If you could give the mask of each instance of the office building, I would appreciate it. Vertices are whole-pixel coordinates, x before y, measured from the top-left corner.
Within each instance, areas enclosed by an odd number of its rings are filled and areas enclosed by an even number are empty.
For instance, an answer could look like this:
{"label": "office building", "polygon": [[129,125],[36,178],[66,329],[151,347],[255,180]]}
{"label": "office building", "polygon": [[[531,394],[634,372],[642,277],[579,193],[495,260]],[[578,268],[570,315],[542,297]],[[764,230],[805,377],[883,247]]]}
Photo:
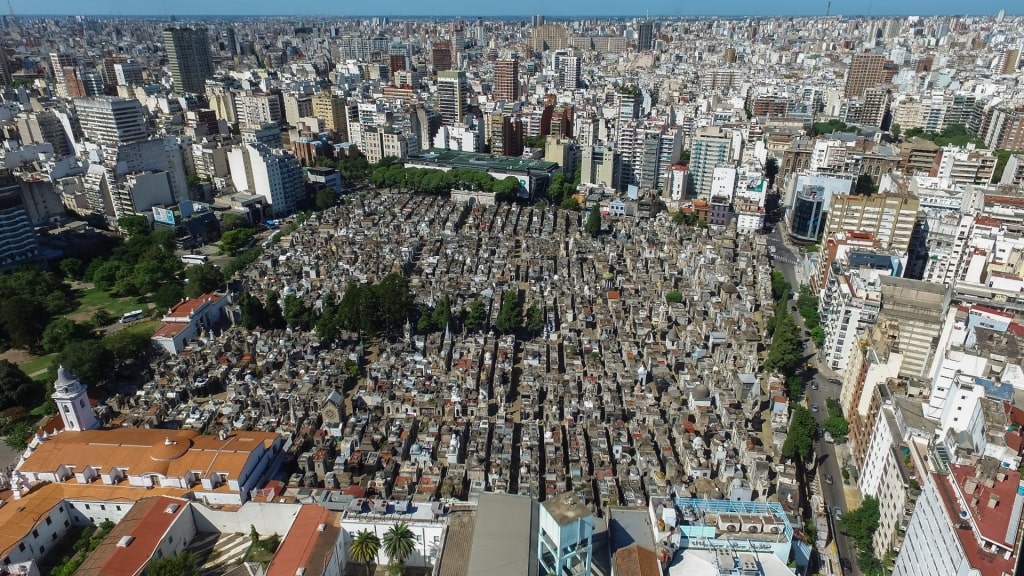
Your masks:
{"label": "office building", "polygon": [[348,140],[347,104],[344,96],[326,91],[322,91],[312,97],[313,115],[323,120],[326,129],[333,132],[336,140],[343,142]]}
{"label": "office building", "polygon": [[201,93],[205,91],[205,81],[214,75],[213,63],[211,58],[206,29],[178,28],[168,28],[163,32],[164,46],[168,56],[168,63],[172,76],[175,90],[180,93]]}
{"label": "office building", "polygon": [[827,233],[831,234],[843,231],[867,232],[878,240],[883,250],[896,251],[903,255],[908,253],[915,224],[920,206],[920,201],[916,196],[909,194],[875,194],[870,196],[847,194],[833,195],[828,213]]}
{"label": "office building", "polygon": [[442,71],[438,73],[437,88],[438,108],[440,112],[443,125],[452,126],[462,125],[468,107],[468,89],[465,72],[459,71]]}
{"label": "office building", "polygon": [[649,22],[644,22],[639,25],[638,38],[638,50],[642,51],[651,50],[653,46],[653,38],[654,26],[653,22],[647,21]]}
{"label": "office building", "polygon": [[536,52],[541,52],[547,50],[565,50],[568,46],[568,31],[565,27],[555,24],[543,24],[536,27],[531,31],[530,42],[530,47]]}
{"label": "office building", "polygon": [[850,68],[848,72],[844,90],[844,98],[863,97],[867,89],[875,87],[885,82],[885,56],[881,54],[867,53],[858,53],[853,56]]}
{"label": "office building", "polygon": [[312,98],[293,94],[283,94],[284,110],[283,117],[290,125],[295,126],[304,118],[314,117],[313,111]]}
{"label": "office building", "polygon": [[620,177],[620,155],[614,148],[603,146],[587,146],[582,149],[581,183],[585,183],[610,187],[618,189]]}
{"label": "office building", "polygon": [[68,126],[65,126],[66,117],[51,110],[45,110],[38,112],[31,112],[20,114],[17,119],[18,129],[23,144],[37,144],[45,142],[50,143],[53,147],[55,156],[60,157],[74,153],[74,146]]}
{"label": "office building", "polygon": [[369,164],[376,164],[386,157],[390,157],[402,160],[408,159],[409,153],[407,138],[401,131],[390,127],[379,127],[369,126],[363,132],[364,153]]}
{"label": "office building", "polygon": [[731,164],[732,140],[731,134],[719,127],[702,128],[695,135],[691,151],[690,170],[694,184],[694,191],[699,198],[706,199],[710,198],[714,169],[719,166]]}
{"label": "office building", "polygon": [[143,84],[142,66],[137,62],[131,61],[114,64],[114,81],[117,86],[137,86]]}
{"label": "office building", "polygon": [[238,55],[238,45],[235,29],[230,27],[226,29],[225,36],[225,43],[227,52],[233,57]]}
{"label": "office building", "polygon": [[500,156],[520,156],[523,152],[523,127],[521,119],[517,116],[496,112],[485,116],[487,139],[492,154]]}
{"label": "office building", "polygon": [[98,97],[74,100],[82,131],[86,139],[100,144],[133,142],[145,139],[148,134],[148,127],[141,103],[135,98]]}
{"label": "office building", "polygon": [[514,102],[518,102],[520,95],[518,73],[518,60],[511,58],[499,60],[495,62],[494,73],[494,89],[493,93],[495,101]]}
{"label": "office building", "polygon": [[944,316],[949,304],[949,297],[946,286],[896,277],[881,277],[882,305],[876,324],[884,327],[891,343],[903,356],[899,372],[902,377],[927,377],[942,329]]}
{"label": "office building", "polygon": [[435,73],[452,70],[453,63],[451,45],[447,43],[442,43],[438,42],[433,45],[431,49],[431,65]]}
{"label": "office building", "polygon": [[49,59],[52,70],[55,83],[55,94],[59,97],[65,98],[76,97],[80,98],[85,96],[84,88],[79,81],[77,71],[78,62],[75,57],[67,54],[53,53],[49,53]]}

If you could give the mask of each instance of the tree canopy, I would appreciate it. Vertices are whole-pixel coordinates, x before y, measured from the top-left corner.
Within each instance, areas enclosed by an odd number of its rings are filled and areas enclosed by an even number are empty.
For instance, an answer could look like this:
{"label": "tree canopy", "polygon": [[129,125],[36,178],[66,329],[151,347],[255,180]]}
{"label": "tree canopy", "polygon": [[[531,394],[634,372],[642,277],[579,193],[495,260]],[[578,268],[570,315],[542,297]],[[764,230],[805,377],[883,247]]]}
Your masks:
{"label": "tree canopy", "polygon": [[52,367],[62,365],[87,385],[95,385],[105,383],[111,374],[111,369],[115,361],[114,353],[98,340],[79,340],[68,343],[58,355]]}
{"label": "tree canopy", "polygon": [[415,535],[405,522],[398,521],[394,524],[385,532],[382,542],[384,550],[389,559],[391,564],[400,566],[404,564],[415,548]]}
{"label": "tree canopy", "polygon": [[783,456],[791,459],[806,458],[811,455],[816,433],[816,423],[812,412],[797,403],[793,408],[789,430],[781,450]]}
{"label": "tree canopy", "polygon": [[349,283],[337,307],[336,314],[341,328],[353,332],[358,332],[371,336],[390,338],[397,336],[412,312],[413,302],[408,280],[399,274],[391,273],[377,283],[367,284]]}
{"label": "tree canopy", "polygon": [[189,266],[185,272],[185,276],[188,281],[185,287],[185,295],[191,298],[195,298],[216,290],[224,286],[225,280],[224,275],[218,267],[211,263]]}
{"label": "tree canopy", "polygon": [[198,558],[191,552],[185,551],[174,556],[170,556],[153,560],[148,563],[144,571],[145,576],[200,576],[201,572],[201,567]]}
{"label": "tree canopy", "polygon": [[504,334],[508,334],[513,332],[522,325],[522,307],[519,301],[517,290],[507,290],[502,295],[501,306],[495,322],[495,328],[500,332]]}
{"label": "tree canopy", "polygon": [[366,572],[368,576],[370,575],[369,564],[377,559],[381,544],[380,538],[375,534],[367,529],[363,529],[356,533],[350,546],[349,553],[353,561],[364,564],[366,568]]}
{"label": "tree canopy", "polygon": [[845,513],[838,521],[839,528],[857,543],[858,548],[870,550],[872,548],[871,541],[873,534],[878,529],[880,517],[879,503],[876,498],[869,496],[864,498],[859,507]]}
{"label": "tree canopy", "polygon": [[0,411],[11,407],[28,405],[32,404],[35,396],[42,385],[36,383],[17,366],[3,358],[0,362]]}
{"label": "tree canopy", "polygon": [[600,233],[602,228],[602,218],[599,207],[595,205],[591,207],[585,225],[585,231],[593,237],[597,237]]}

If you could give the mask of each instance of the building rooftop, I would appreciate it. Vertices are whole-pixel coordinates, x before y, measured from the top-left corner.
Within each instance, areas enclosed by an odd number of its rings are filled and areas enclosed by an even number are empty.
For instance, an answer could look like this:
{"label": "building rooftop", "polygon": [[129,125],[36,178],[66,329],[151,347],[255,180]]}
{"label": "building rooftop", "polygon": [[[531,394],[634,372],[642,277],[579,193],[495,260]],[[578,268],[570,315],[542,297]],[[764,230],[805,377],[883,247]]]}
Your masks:
{"label": "building rooftop", "polygon": [[487,574],[491,576],[536,576],[538,572],[537,544],[539,519],[537,502],[530,497],[502,494],[486,493],[480,495],[470,553],[468,575]]}
{"label": "building rooftop", "polygon": [[128,428],[61,433],[39,444],[19,467],[22,472],[53,473],[63,465],[81,471],[90,466],[106,472],[115,467],[127,469],[129,475],[157,474],[168,477],[183,477],[192,471],[201,471],[204,477],[211,473],[226,473],[229,479],[237,479],[254,450],[262,443],[267,446],[277,438],[277,433],[234,431],[221,441],[217,436],[203,436],[193,431]]}
{"label": "building rooftop", "polygon": [[538,160],[497,156],[487,154],[432,148],[428,150],[409,154],[408,163],[428,163],[442,165],[450,165],[456,168],[463,168],[479,170],[516,171],[523,172],[531,170],[550,172],[558,167],[557,163]]}
{"label": "building rooftop", "polygon": [[304,573],[315,574],[323,574],[332,557],[332,552],[341,530],[340,524],[341,514],[314,504],[302,505],[295,520],[267,568],[266,576],[293,576]]}
{"label": "building rooftop", "polygon": [[564,526],[593,515],[590,510],[579,498],[574,492],[567,492],[545,500],[542,505],[545,509],[560,526]]}
{"label": "building rooftop", "polygon": [[[164,496],[140,499],[105,538],[96,550],[91,553],[75,574],[82,576],[133,576],[139,574],[155,553],[168,529],[181,514],[191,514],[186,500]],[[129,538],[127,545],[122,544]]]}

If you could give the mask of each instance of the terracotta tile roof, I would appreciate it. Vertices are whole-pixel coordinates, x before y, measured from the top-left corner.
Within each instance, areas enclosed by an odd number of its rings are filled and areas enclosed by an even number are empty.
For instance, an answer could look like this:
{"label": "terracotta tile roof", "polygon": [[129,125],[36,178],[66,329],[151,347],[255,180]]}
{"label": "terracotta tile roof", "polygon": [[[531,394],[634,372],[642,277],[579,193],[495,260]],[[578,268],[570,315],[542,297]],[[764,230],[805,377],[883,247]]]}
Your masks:
{"label": "terracotta tile roof", "polygon": [[198,471],[205,475],[212,473],[226,473],[229,479],[238,477],[255,448],[262,442],[266,447],[277,437],[277,433],[250,432],[238,431],[231,434],[223,441],[214,436],[202,436],[193,431],[126,428],[61,433],[40,444],[19,468],[26,472],[52,473],[62,465],[73,466],[77,472],[88,466],[97,466],[104,473],[115,467],[127,468],[130,474],[158,474],[168,477],[184,477],[189,471]]}
{"label": "terracotta tile roof", "polygon": [[190,299],[180,303],[171,308],[165,316],[176,318],[185,318],[190,316],[196,312],[200,307],[208,301],[211,303],[217,303],[223,297],[213,292],[203,295],[198,298]]}
{"label": "terracotta tile roof", "polygon": [[[187,507],[187,501],[182,499],[159,496],[140,499],[107,536],[96,550],[91,553],[84,564],[75,572],[76,576],[134,576],[141,573],[160,545],[164,536],[174,521],[182,514],[191,514]],[[117,546],[121,539],[126,536],[132,536],[133,540],[126,546]]]}
{"label": "terracotta tile roof", "polygon": [[306,574],[322,574],[331,559],[334,546],[340,534],[341,513],[329,511],[318,505],[308,504],[302,506],[291,528],[278,549],[267,569],[266,576],[295,576],[301,567]]}
{"label": "terracotta tile roof", "polygon": [[164,322],[154,332],[152,336],[154,338],[162,337],[163,338],[172,338],[178,335],[188,327],[188,324],[184,323],[170,323]]}
{"label": "terracotta tile roof", "polygon": [[618,576],[660,576],[662,572],[656,553],[640,545],[634,544],[616,551],[613,558],[613,572]]}
{"label": "terracotta tile roof", "polygon": [[[72,483],[45,484],[35,488],[20,500],[9,499],[0,509],[0,558],[7,556],[13,547],[32,531],[38,523],[44,520],[47,515],[65,499],[132,504],[137,501],[141,491],[124,483],[116,486],[104,485],[96,483],[85,485]],[[157,488],[145,491],[146,496],[181,496],[185,494],[185,490],[169,488]]]}

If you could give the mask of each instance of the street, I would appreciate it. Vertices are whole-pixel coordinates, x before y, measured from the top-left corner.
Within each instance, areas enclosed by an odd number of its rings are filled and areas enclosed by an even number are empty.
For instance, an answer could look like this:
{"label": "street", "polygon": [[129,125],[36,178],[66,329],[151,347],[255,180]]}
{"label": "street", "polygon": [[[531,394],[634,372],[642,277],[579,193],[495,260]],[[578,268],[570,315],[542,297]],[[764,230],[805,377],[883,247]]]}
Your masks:
{"label": "street", "polygon": [[[817,466],[808,472],[814,476],[808,480],[820,483],[826,510],[812,513],[826,513],[840,561],[847,558],[854,569],[852,574],[861,574],[856,566],[856,550],[849,538],[835,530],[835,510],[837,506],[843,513],[848,512],[840,463],[836,455],[835,445],[820,439],[815,444]],[[784,227],[780,222],[768,236],[768,244],[776,249],[773,258],[773,266],[780,271],[795,291],[799,290],[800,283],[797,276],[795,266],[799,258],[783,240]],[[819,410],[813,414],[820,427],[827,416],[826,400],[830,398],[839,398],[842,384],[829,382],[827,376],[816,370],[812,381],[807,382],[805,393],[809,404],[818,404]],[[793,315],[801,334],[807,333],[802,318],[794,311]],[[814,354],[816,351],[813,343],[803,338],[808,354]],[[839,566],[833,566],[833,573],[839,574],[843,573]],[[826,483],[827,477],[832,477],[833,484]],[[816,358],[810,361],[816,363]]]}

